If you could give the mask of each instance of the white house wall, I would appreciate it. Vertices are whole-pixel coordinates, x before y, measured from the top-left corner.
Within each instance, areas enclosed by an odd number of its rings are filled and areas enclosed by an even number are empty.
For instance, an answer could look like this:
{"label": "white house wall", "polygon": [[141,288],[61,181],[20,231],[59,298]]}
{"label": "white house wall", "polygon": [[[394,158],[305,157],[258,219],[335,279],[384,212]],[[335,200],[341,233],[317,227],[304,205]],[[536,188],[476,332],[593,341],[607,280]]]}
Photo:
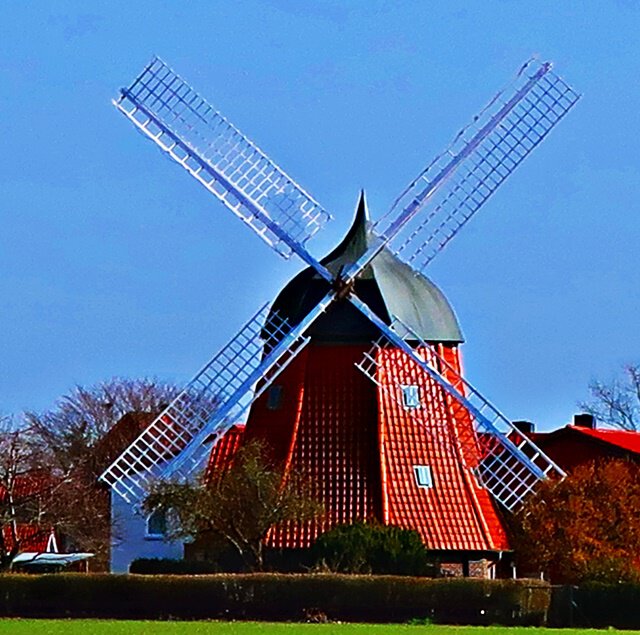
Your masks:
{"label": "white house wall", "polygon": [[146,517],[133,511],[132,507],[112,491],[111,496],[111,558],[110,569],[112,573],[128,573],[131,562],[139,558],[160,558],[183,559],[184,550],[182,542],[171,542],[156,538],[146,537]]}

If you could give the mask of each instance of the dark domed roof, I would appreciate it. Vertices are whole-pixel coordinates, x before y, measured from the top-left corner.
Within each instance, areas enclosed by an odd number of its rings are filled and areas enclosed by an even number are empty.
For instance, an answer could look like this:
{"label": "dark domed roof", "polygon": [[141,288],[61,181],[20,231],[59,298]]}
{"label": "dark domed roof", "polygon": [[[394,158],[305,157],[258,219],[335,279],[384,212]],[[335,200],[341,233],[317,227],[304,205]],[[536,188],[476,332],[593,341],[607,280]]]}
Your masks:
{"label": "dark domed roof", "polygon": [[[413,270],[385,248],[355,281],[354,291],[385,323],[390,323],[390,314],[396,315],[426,341],[458,343],[463,341],[462,333],[453,310],[443,294],[429,279]],[[379,334],[376,327],[347,300],[340,300],[332,304],[324,315],[317,319],[308,332],[313,340],[331,342],[357,342],[371,340]],[[272,307],[282,317],[286,317],[292,325],[298,324],[329,290],[329,284],[320,277],[314,269],[309,267],[298,274],[285,286],[276,299]],[[353,224],[343,241],[328,255],[320,261],[334,274],[344,265],[350,265],[365,252],[369,245],[368,216],[364,194],[361,194]]]}

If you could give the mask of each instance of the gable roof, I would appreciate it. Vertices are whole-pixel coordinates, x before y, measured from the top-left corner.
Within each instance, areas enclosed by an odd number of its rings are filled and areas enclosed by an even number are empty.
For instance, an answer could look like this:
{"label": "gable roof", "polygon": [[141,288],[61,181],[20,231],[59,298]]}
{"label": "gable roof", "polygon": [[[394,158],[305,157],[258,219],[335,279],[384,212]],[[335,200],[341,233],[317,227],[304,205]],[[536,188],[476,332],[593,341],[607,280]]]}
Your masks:
{"label": "gable roof", "polygon": [[629,452],[640,454],[640,433],[631,431],[626,431],[610,429],[594,429],[578,426],[567,426],[575,432],[608,444],[612,445]]}
{"label": "gable roof", "polygon": [[640,454],[640,432],[619,430],[607,428],[589,428],[584,426],[569,424],[552,431],[527,433],[527,437],[544,449],[548,446],[560,441],[573,439],[595,444],[601,447],[620,452]]}
{"label": "gable roof", "polygon": [[159,413],[147,412],[137,412],[133,411],[122,416],[95,445],[93,455],[94,471],[99,474],[108,466],[139,436],[142,431],[153,422]]}
{"label": "gable roof", "polygon": [[[20,544],[20,552],[36,552],[41,553],[51,551],[57,552],[57,543],[53,529],[49,528],[44,528],[36,524],[28,523],[18,523],[16,527],[17,538]],[[5,547],[9,553],[14,545],[13,537],[10,526],[8,525],[2,528]]]}

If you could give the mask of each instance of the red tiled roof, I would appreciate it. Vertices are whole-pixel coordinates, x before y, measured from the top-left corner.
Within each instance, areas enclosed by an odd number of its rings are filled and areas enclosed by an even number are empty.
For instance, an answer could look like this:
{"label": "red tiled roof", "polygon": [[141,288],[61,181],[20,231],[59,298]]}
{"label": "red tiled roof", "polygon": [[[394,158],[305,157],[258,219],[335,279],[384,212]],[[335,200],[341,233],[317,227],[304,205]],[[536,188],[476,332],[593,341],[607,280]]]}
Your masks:
{"label": "red tiled roof", "polygon": [[[32,471],[16,477],[13,487],[13,495],[16,502],[22,500],[37,496],[39,494],[43,493],[54,484],[54,479],[48,471],[38,470],[32,470]],[[0,502],[4,501],[7,493],[6,488],[0,483]]]}
{"label": "red tiled roof", "polygon": [[108,467],[155,419],[158,413],[132,411],[122,416],[96,444],[92,454],[93,468],[94,472],[99,473]]}
{"label": "red tiled roof", "polygon": [[244,435],[245,425],[236,424],[226,431],[222,438],[216,443],[212,449],[207,467],[207,475],[204,480],[209,479],[209,475],[223,471],[230,465],[233,457],[240,446]]}
{"label": "red tiled roof", "polygon": [[616,446],[627,451],[640,454],[640,433],[631,431],[627,431],[607,429],[592,429],[580,426],[571,426],[571,429],[587,436]]}
{"label": "red tiled roof", "polygon": [[[17,525],[17,537],[20,544],[20,552],[36,552],[40,553],[46,551],[52,531],[50,528],[43,528],[33,524],[22,523]],[[13,548],[14,542],[10,526],[7,525],[2,528],[5,546],[8,553]]]}
{"label": "red tiled roof", "polygon": [[[268,544],[277,547],[307,547],[323,532],[338,524],[367,520],[376,520],[417,530],[431,550],[508,550],[506,535],[488,492],[479,486],[472,471],[480,459],[480,452],[469,415],[449,399],[443,390],[409,363],[399,351],[383,351],[380,358],[379,388],[354,367],[368,346],[360,345],[325,346],[309,344],[275,382],[283,387],[280,408],[269,410],[267,393],[253,404],[245,437],[263,439],[271,445],[276,458],[285,462],[289,470],[308,475],[312,492],[325,506],[325,516],[306,523],[287,523],[274,527],[269,533]],[[417,411],[402,408],[385,388],[395,382],[419,385],[425,406]],[[417,486],[413,467],[428,464],[433,475],[434,487],[426,490]],[[458,348],[442,347],[442,352],[454,368],[459,368]]]}

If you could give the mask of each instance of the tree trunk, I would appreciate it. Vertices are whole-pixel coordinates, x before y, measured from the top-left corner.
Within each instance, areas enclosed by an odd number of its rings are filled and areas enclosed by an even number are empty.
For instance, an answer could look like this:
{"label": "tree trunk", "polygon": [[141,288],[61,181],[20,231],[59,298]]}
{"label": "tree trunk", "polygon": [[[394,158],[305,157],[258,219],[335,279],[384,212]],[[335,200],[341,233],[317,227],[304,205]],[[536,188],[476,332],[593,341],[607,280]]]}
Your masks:
{"label": "tree trunk", "polygon": [[256,544],[250,546],[254,561],[252,569],[256,571],[262,572],[264,570],[263,547],[262,539]]}

